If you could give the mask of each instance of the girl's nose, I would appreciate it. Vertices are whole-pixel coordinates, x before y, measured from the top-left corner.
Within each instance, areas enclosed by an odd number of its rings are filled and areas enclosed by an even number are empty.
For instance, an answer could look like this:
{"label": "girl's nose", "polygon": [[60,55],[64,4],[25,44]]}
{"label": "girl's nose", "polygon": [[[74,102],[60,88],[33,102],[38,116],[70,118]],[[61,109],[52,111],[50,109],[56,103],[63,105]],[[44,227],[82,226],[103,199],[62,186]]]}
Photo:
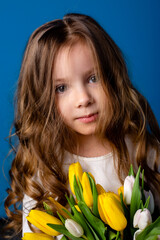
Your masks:
{"label": "girl's nose", "polygon": [[80,108],[81,107],[86,107],[93,103],[93,98],[91,94],[86,90],[88,89],[82,89],[76,92],[76,97],[75,101],[76,107]]}

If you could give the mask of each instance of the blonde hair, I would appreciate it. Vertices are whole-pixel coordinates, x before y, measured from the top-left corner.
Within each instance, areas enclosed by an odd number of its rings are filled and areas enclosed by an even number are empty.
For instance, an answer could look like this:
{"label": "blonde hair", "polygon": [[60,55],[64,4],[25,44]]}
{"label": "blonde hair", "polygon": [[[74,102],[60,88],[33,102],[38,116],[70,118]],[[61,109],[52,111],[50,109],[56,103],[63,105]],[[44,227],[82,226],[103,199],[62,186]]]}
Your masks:
{"label": "blonde hair", "polygon": [[[6,210],[8,217],[12,220],[8,228],[13,228],[17,232],[21,230],[22,212],[18,209],[17,204],[21,203],[25,194],[37,201],[36,208],[42,208],[42,203],[51,193],[53,197],[56,197],[60,203],[65,205],[66,201],[64,194],[68,192],[66,185],[66,179],[62,171],[64,151],[66,147],[71,149],[73,142],[72,134],[63,123],[62,119],[57,112],[55,102],[55,88],[52,74],[53,64],[58,52],[62,46],[72,45],[77,39],[86,42],[91,49],[97,66],[97,74],[100,78],[104,89],[109,97],[109,106],[111,114],[109,119],[104,113],[98,127],[98,135],[108,138],[118,156],[118,174],[121,182],[128,173],[129,167],[131,162],[125,140],[126,135],[129,135],[136,147],[137,151],[135,158],[138,165],[142,165],[145,171],[147,178],[147,182],[152,188],[154,186],[160,194],[160,187],[159,185],[160,177],[157,171],[157,161],[158,157],[153,160],[155,163],[152,171],[147,164],[147,157],[150,147],[155,149],[157,157],[159,153],[160,132],[158,124],[150,107],[146,100],[132,85],[129,79],[125,63],[121,51],[111,38],[95,20],[88,16],[77,14],[68,14],[61,20],[55,20],[45,24],[34,31],[29,40],[27,45],[22,64],[19,78],[16,102],[16,112],[14,124],[15,128],[15,134],[18,138],[18,144],[10,173],[11,179],[11,189],[5,203]],[[13,204],[15,208],[13,212],[8,208]],[[37,173],[40,180],[36,180]],[[69,142],[65,140],[71,139]]]}

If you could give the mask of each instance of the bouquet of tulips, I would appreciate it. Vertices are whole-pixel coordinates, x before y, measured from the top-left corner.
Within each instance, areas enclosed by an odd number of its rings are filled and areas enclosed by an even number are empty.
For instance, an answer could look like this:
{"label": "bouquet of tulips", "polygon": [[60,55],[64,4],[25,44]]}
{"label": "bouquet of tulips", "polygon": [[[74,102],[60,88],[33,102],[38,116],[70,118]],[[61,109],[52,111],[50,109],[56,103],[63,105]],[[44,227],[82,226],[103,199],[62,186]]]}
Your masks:
{"label": "bouquet of tulips", "polygon": [[118,194],[111,192],[106,192],[101,185],[95,183],[94,177],[89,173],[83,172],[81,166],[78,162],[70,165],[69,170],[69,181],[71,190],[73,194],[70,198],[66,196],[68,202],[70,206],[70,211],[63,206],[50,196],[49,199],[55,206],[57,210],[58,218],[54,216],[49,206],[45,202],[44,204],[45,212],[37,210],[31,210],[27,218],[29,222],[45,233],[25,233],[23,239],[24,240],[29,240],[34,239],[41,240],[53,240],[55,236],[62,234],[61,240],[65,240],[69,239],[76,240],[81,240],[85,239],[92,240],[132,240],[130,239],[139,240],[153,240],[160,239],[157,235],[160,235],[160,216],[153,223],[151,214],[153,213],[154,207],[154,203],[153,196],[150,191],[146,192],[144,189],[144,171],[142,171],[142,180],[141,186],[139,181],[141,170],[140,166],[135,177],[133,170],[132,165],[129,172],[129,174],[124,181],[124,185],[118,189]]}

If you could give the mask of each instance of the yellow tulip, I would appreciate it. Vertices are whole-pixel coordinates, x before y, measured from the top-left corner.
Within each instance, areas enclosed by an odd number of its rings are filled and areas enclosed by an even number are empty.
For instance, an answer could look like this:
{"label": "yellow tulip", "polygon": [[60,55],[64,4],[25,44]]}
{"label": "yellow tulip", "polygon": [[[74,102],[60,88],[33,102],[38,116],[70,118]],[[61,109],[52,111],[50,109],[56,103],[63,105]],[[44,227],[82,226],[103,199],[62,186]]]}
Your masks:
{"label": "yellow tulip", "polygon": [[24,233],[24,235],[22,239],[25,240],[36,240],[34,239],[39,240],[53,240],[54,238],[53,237],[43,233]]}
{"label": "yellow tulip", "polygon": [[74,163],[69,166],[69,181],[71,190],[74,195],[75,195],[74,188],[74,176],[75,174],[76,178],[78,177],[81,183],[82,178],[82,174],[83,174],[82,168],[79,162],[76,163]]}
{"label": "yellow tulip", "polygon": [[96,186],[98,194],[99,195],[106,192],[103,187],[99,184],[96,184]]}
{"label": "yellow tulip", "polygon": [[38,228],[43,232],[47,234],[52,236],[56,236],[60,234],[60,233],[56,231],[47,225],[47,223],[62,225],[62,222],[58,219],[56,217],[52,216],[49,214],[48,213],[37,210],[31,210],[28,216],[29,217],[26,217],[29,222]]}
{"label": "yellow tulip", "polygon": [[84,200],[88,207],[92,207],[93,205],[93,196],[90,184],[90,181],[89,180],[86,172],[84,172],[82,176],[82,182],[83,194]]}
{"label": "yellow tulip", "polygon": [[64,211],[63,210],[63,209],[67,210],[64,206],[57,202],[54,198],[50,197],[48,199],[54,204],[58,212],[64,217],[68,219],[69,218],[71,217]]}
{"label": "yellow tulip", "polygon": [[98,197],[98,209],[101,219],[113,229],[117,231],[121,231],[126,228],[127,222],[127,221],[124,215],[122,206],[121,205],[119,198],[119,196],[114,193],[110,192],[105,192],[107,193],[100,194]]}

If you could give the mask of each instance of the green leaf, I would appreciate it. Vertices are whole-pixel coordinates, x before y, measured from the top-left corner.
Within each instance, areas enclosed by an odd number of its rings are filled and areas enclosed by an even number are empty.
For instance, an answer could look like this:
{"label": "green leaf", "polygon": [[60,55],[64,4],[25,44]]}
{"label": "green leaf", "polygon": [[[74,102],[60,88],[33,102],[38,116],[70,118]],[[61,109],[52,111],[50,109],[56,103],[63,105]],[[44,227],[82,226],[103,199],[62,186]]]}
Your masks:
{"label": "green leaf", "polygon": [[50,207],[47,203],[43,202],[44,209],[45,209],[48,214],[53,215],[53,212]]}
{"label": "green leaf", "polygon": [[71,199],[69,197],[68,199],[67,193],[65,196],[70,206],[71,207],[75,205]]}
{"label": "green leaf", "polygon": [[83,238],[79,238],[72,235],[65,227],[66,226],[53,224],[48,223],[47,225],[53,229],[59,232],[60,233],[61,233],[73,240],[83,240]]}
{"label": "green leaf", "polygon": [[66,209],[61,209],[68,214],[70,218],[72,218],[72,214]]}
{"label": "green leaf", "polygon": [[85,217],[89,223],[93,228],[101,240],[106,240],[105,236],[106,230],[104,223],[98,218],[92,214],[90,210],[86,204],[84,202],[80,201],[79,203],[78,201],[78,205]]}
{"label": "green leaf", "polygon": [[83,198],[83,190],[82,185],[79,179],[79,177],[77,177],[78,185],[81,197],[82,200]]}
{"label": "green leaf", "polygon": [[[88,221],[87,224],[89,227],[94,237],[94,240],[100,240],[97,234],[94,230],[93,228],[89,223]],[[89,238],[88,237],[88,239],[89,239]]]}
{"label": "green leaf", "polygon": [[94,238],[91,231],[90,230],[90,229],[87,224],[87,220],[85,218],[82,213],[78,212],[76,208],[75,207],[74,205],[71,209],[72,209],[74,216],[72,216],[72,219],[79,223],[82,227],[86,236],[87,236],[87,239],[94,240]]}
{"label": "green leaf", "polygon": [[110,240],[112,240],[116,238],[116,233],[112,231],[109,231],[108,235],[109,239]]}
{"label": "green leaf", "polygon": [[71,203],[73,204],[71,205],[75,205],[76,203],[74,198],[73,195],[70,195],[70,199],[69,197]]}
{"label": "green leaf", "polygon": [[151,236],[144,239],[146,240],[157,240],[157,235],[153,236]]}
{"label": "green leaf", "polygon": [[144,201],[140,200],[139,209],[143,209],[142,210],[144,209],[143,202]]}
{"label": "green leaf", "polygon": [[149,204],[150,200],[150,196],[149,195],[145,203],[144,208],[147,208],[148,209]]}
{"label": "green leaf", "polygon": [[144,188],[144,170],[142,170],[142,182],[141,191],[143,204],[144,206],[145,201]]}
{"label": "green leaf", "polygon": [[63,224],[65,224],[65,219],[57,210],[57,215],[58,215]]}
{"label": "green leaf", "polygon": [[133,165],[131,164],[129,172],[129,174],[127,175],[131,176],[132,175],[134,177]]}
{"label": "green leaf", "polygon": [[120,233],[121,232],[117,231],[116,238],[115,240],[118,240],[119,238]]}
{"label": "green leaf", "polygon": [[127,225],[125,229],[123,231],[123,236],[124,234],[123,240],[127,240],[131,238],[131,234],[130,219],[129,210],[125,204],[124,203],[123,199],[123,195],[121,192],[120,195],[121,204],[123,208],[125,217],[126,217],[127,221]]}
{"label": "green leaf", "polygon": [[60,239],[63,240],[67,240],[69,239],[65,236],[64,236]]}
{"label": "green leaf", "polygon": [[91,186],[93,197],[93,214],[98,217],[99,217],[98,206],[98,194],[97,190],[96,185],[92,177],[87,173],[87,175],[89,179]]}
{"label": "green leaf", "polygon": [[130,219],[129,218],[129,210],[124,203],[123,199],[123,195],[121,191],[120,196],[121,204],[123,208],[125,216],[127,220],[127,223]]}
{"label": "green leaf", "polygon": [[[78,211],[75,207],[73,203],[74,202],[70,200],[66,194],[66,198],[71,208],[72,212],[75,215],[73,215],[67,211],[67,213],[71,218],[72,219],[79,223],[82,227],[87,238],[87,239],[94,240],[95,240],[95,239],[92,234],[92,232],[89,227],[88,224],[87,220],[85,218],[82,213],[78,212]],[[98,238],[97,240],[99,240]],[[65,209],[64,210],[65,212]]]}
{"label": "green leaf", "polygon": [[151,224],[147,227],[137,236],[136,240],[142,240],[146,239],[150,237],[154,237],[155,236],[160,235],[160,215],[156,220],[156,221]]}
{"label": "green leaf", "polygon": [[139,209],[140,205],[141,197],[141,193],[139,183],[139,179],[141,167],[139,167],[135,180],[132,192],[132,194],[130,208],[130,218],[131,228],[133,225],[133,219],[135,212]]}
{"label": "green leaf", "polygon": [[77,180],[75,174],[74,177],[74,189],[76,197],[78,201],[82,201],[83,200],[83,196],[82,191],[80,187],[80,183],[79,185],[80,180],[77,184]]}

